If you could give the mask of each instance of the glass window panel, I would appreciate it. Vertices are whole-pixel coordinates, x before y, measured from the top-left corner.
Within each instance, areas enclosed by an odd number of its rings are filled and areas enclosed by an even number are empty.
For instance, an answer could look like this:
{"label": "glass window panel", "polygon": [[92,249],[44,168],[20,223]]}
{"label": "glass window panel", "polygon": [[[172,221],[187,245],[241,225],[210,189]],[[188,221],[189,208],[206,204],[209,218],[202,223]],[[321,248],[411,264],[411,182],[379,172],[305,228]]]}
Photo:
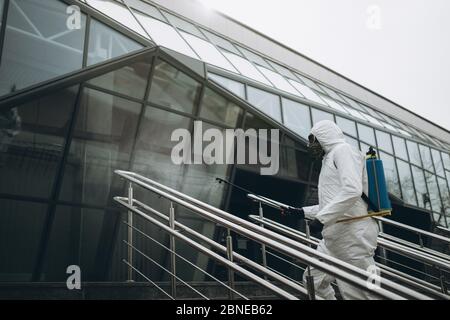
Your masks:
{"label": "glass window panel", "polygon": [[380,121],[384,127],[394,132],[398,132],[398,130],[396,128],[389,124],[385,122],[381,121]]}
{"label": "glass window panel", "polygon": [[281,117],[280,100],[279,96],[252,87],[248,87],[248,101],[255,106],[265,113],[273,118],[281,123]]}
{"label": "glass window panel", "polygon": [[446,171],[446,176],[449,188],[450,190],[450,171]]}
{"label": "glass window panel", "polygon": [[419,148],[423,165],[423,168],[431,172],[434,172],[434,167],[431,156],[430,150],[427,146],[421,145],[419,145]]}
{"label": "glass window panel", "polygon": [[0,268],[1,282],[30,282],[34,269],[39,248],[39,243],[47,211],[47,205],[45,204],[4,199],[0,199],[0,206],[1,210],[0,221]]}
{"label": "glass window panel", "polygon": [[278,74],[266,68],[259,66],[257,66],[258,70],[262,72],[275,86],[277,88],[281,90],[283,90],[292,94],[295,95],[299,96],[299,94],[285,78]]}
{"label": "glass window panel", "polygon": [[143,100],[149,77],[150,67],[150,57],[145,57],[132,64],[90,80],[89,83],[115,92]]}
{"label": "glass window panel", "polygon": [[201,107],[200,117],[221,123],[231,127],[236,127],[240,118],[243,114],[243,110],[239,107],[213,91],[206,87],[202,102]]}
{"label": "glass window panel", "polygon": [[404,135],[408,137],[412,137],[412,135],[406,131],[401,129],[398,129],[399,132]]}
{"label": "glass window panel", "polygon": [[348,114],[347,110],[343,107],[337,102],[332,99],[329,98],[325,96],[321,96],[322,99],[332,108],[336,110],[345,114]]}
{"label": "glass window panel", "polygon": [[206,34],[210,41],[216,45],[237,55],[242,56],[242,55],[231,42],[215,34],[204,29],[202,29],[202,32]]}
{"label": "glass window panel", "polygon": [[311,129],[311,123],[309,107],[293,101],[283,98],[282,101],[283,108],[284,124],[290,129],[298,134],[303,138],[307,139]]}
{"label": "glass window panel", "polygon": [[347,135],[345,135],[345,139],[351,146],[357,150],[360,150],[359,144],[358,140]]}
{"label": "glass window panel", "polygon": [[348,104],[352,107],[360,111],[364,111],[364,110],[357,102],[350,98],[346,96],[341,94],[340,96],[345,100],[347,104]]}
{"label": "glass window panel", "polygon": [[367,122],[367,120],[363,115],[362,113],[350,107],[349,107],[347,108],[346,108],[350,114],[356,118],[361,120],[365,122]]}
{"label": "glass window panel", "polygon": [[418,203],[419,207],[425,208],[431,210],[431,204],[429,200],[429,196],[426,184],[425,177],[423,170],[413,165],[412,168],[413,177],[417,195]]}
{"label": "glass window panel", "polygon": [[67,131],[78,91],[78,87],[62,90],[10,109],[3,109],[0,114],[0,193],[46,198],[50,197],[57,172],[63,153]]}
{"label": "glass window panel", "polygon": [[450,205],[450,193],[448,185],[446,179],[442,178],[438,178],[438,181],[440,192],[441,197],[446,213],[449,213]]}
{"label": "glass window panel", "polygon": [[411,173],[410,166],[407,162],[397,159],[398,170],[400,178],[400,183],[402,191],[403,196],[403,200],[407,203],[414,205],[417,205],[417,202],[414,189]]}
{"label": "glass window panel", "polygon": [[380,131],[376,130],[376,134],[378,146],[379,148],[392,154],[394,153],[393,151],[391,139],[390,134]]}
{"label": "glass window panel", "polygon": [[369,115],[377,119],[380,119],[380,117],[373,109],[369,107],[364,105],[365,110],[369,113]]}
{"label": "glass window panel", "polygon": [[299,79],[303,81],[303,83],[310,87],[312,89],[314,89],[318,91],[318,92],[325,93],[322,88],[319,87],[315,82],[308,78],[300,74],[296,73],[296,75]]}
{"label": "glass window panel", "polygon": [[200,90],[200,84],[185,74],[164,61],[158,60],[154,69],[149,97],[149,101],[188,113],[192,113],[196,101]]}
{"label": "glass window panel", "polygon": [[87,3],[102,13],[107,15],[116,21],[122,24],[132,30],[147,38],[148,37],[146,33],[142,28],[128,9],[127,7],[120,4],[115,1],[109,0],[86,0]]}
{"label": "glass window panel", "polygon": [[183,36],[196,52],[200,57],[204,61],[211,64],[233,72],[238,72],[212,44],[206,41],[185,32],[180,31]]}
{"label": "glass window panel", "polygon": [[163,11],[163,13],[167,18],[171,24],[175,26],[175,27],[190,33],[196,36],[205,40],[206,40],[206,37],[198,30],[196,26],[195,26],[191,23],[180,18],[167,12]]}
{"label": "glass window panel", "polygon": [[375,147],[376,145],[374,130],[373,128],[363,125],[358,123],[357,125],[358,129],[359,137],[360,140],[365,142]]}
{"label": "glass window panel", "polygon": [[245,99],[245,88],[244,84],[218,75],[209,73],[208,77],[218,83],[223,87],[227,89],[235,94],[241,98]]}
{"label": "glass window panel", "polygon": [[448,170],[450,170],[450,157],[448,153],[441,152],[441,153],[443,160],[444,167]]}
{"label": "glass window panel", "polygon": [[375,118],[369,115],[365,115],[365,116],[369,121],[370,122],[373,124],[377,125],[381,127],[383,127],[383,125]]}
{"label": "glass window panel", "polygon": [[130,155],[136,134],[137,123],[142,104],[133,102],[95,90],[84,88],[72,141],[64,173],[63,184],[60,199],[79,203],[94,204],[98,206],[106,206],[111,200],[111,194],[113,186],[113,170],[118,169],[128,170]]}
{"label": "glass window panel", "polygon": [[396,197],[401,198],[400,185],[398,181],[397,168],[396,170],[395,158],[383,152],[379,152],[380,156],[380,158],[383,162],[384,169],[385,173],[386,181],[389,192],[396,196]]}
{"label": "glass window panel", "polygon": [[333,98],[344,103],[346,103],[344,99],[341,97],[333,90],[327,87],[320,84],[318,84],[323,90],[326,93],[332,98]]}
{"label": "glass window panel", "polygon": [[223,53],[227,58],[239,71],[241,73],[245,76],[249,78],[263,83],[269,86],[273,85],[258,71],[254,65],[247,60],[241,57],[231,53],[224,51],[222,51]]}
{"label": "glass window panel", "polygon": [[293,73],[288,69],[285,67],[273,62],[269,60],[267,60],[270,65],[279,73],[284,76],[291,79],[297,79]]}
{"label": "glass window panel", "polygon": [[407,145],[408,149],[409,157],[410,162],[416,165],[421,167],[422,165],[421,161],[420,156],[419,148],[417,143],[407,140]]}
{"label": "glass window panel", "polygon": [[442,177],[445,177],[445,174],[443,164],[440,156],[440,152],[434,149],[431,149],[431,150],[433,161],[435,168],[437,174]]}
{"label": "glass window panel", "polygon": [[143,46],[101,23],[95,20],[91,20],[89,40],[89,49],[87,63],[89,65],[101,62],[106,60],[115,58],[133,51],[141,49]]}
{"label": "glass window panel", "polygon": [[404,160],[407,160],[408,162],[408,156],[405,143],[405,140],[396,136],[392,136],[393,143],[395,154],[398,157]]}
{"label": "glass window panel", "polygon": [[317,109],[311,107],[313,124],[314,125],[318,122],[324,120],[329,120],[334,122],[334,118],[333,114]]}
{"label": "glass window panel", "polygon": [[288,78],[289,83],[293,86],[307,99],[313,101],[322,105],[326,105],[326,103],[311,89],[309,87],[302,84],[300,82],[289,79]]}
{"label": "glass window panel", "polygon": [[[431,202],[432,210],[437,213],[440,213],[442,209],[442,204],[440,199],[438,186],[437,179],[436,175],[425,172],[426,181],[428,186],[430,197]],[[435,215],[435,219],[439,219],[439,215]]]}
{"label": "glass window panel", "polygon": [[246,58],[251,61],[257,64],[265,67],[271,69],[271,66],[260,56],[242,47],[238,46],[239,51],[241,51]]}
{"label": "glass window panel", "polygon": [[336,117],[336,122],[343,132],[349,134],[354,137],[357,137],[355,122],[351,120],[337,116]]}
{"label": "glass window panel", "polygon": [[140,0],[121,0],[123,1],[129,6],[155,18],[156,18],[165,22],[167,21],[164,16],[160,13],[158,9],[152,5]]}
{"label": "glass window panel", "polygon": [[50,1],[28,0],[26,1],[10,1],[6,28],[4,38],[2,57],[0,68],[0,96],[53,78],[82,68],[86,17],[83,13],[81,16],[81,25],[79,29],[67,30],[67,5],[58,1]]}
{"label": "glass window panel", "polygon": [[162,22],[158,20],[142,14],[134,10],[135,15],[140,22],[156,44],[160,45],[181,53],[196,59],[200,59],[198,57],[184,40],[176,31],[171,25]]}
{"label": "glass window panel", "polygon": [[0,27],[2,24],[3,13],[4,5],[4,0],[0,0]]}

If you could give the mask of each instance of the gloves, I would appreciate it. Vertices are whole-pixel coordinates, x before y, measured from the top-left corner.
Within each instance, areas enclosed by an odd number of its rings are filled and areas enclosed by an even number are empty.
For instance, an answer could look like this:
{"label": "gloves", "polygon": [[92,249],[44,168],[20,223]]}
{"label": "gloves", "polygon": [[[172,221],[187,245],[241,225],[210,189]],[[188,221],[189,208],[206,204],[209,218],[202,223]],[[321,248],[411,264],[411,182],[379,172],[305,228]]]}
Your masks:
{"label": "gloves", "polygon": [[288,208],[290,209],[282,210],[281,213],[283,215],[289,215],[297,217],[301,219],[304,219],[305,216],[303,208]]}
{"label": "gloves", "polygon": [[323,224],[317,219],[315,219],[309,223],[309,228],[311,233],[317,233],[321,232],[323,228]]}

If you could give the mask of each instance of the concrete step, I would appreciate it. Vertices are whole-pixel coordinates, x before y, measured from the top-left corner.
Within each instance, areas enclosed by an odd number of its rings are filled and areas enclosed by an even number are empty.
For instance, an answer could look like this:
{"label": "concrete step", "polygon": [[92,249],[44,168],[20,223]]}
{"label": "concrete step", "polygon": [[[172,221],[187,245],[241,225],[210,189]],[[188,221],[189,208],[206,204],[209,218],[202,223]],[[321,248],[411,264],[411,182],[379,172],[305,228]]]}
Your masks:
{"label": "concrete step", "polygon": [[[69,290],[65,283],[0,283],[0,300],[18,299],[23,300],[127,300],[153,300],[170,299],[165,295],[153,285],[149,283],[137,282],[123,282],[81,283],[81,289]],[[235,282],[235,290],[247,297],[253,300],[269,300],[279,298],[267,290],[250,282]],[[221,300],[229,300],[228,289],[217,283],[209,282],[193,282],[188,284],[190,285],[210,299]],[[179,283],[177,286],[177,299],[194,300],[205,299],[183,284]],[[156,284],[166,291],[170,293],[170,283],[164,282]],[[242,299],[237,296],[234,299]]]}

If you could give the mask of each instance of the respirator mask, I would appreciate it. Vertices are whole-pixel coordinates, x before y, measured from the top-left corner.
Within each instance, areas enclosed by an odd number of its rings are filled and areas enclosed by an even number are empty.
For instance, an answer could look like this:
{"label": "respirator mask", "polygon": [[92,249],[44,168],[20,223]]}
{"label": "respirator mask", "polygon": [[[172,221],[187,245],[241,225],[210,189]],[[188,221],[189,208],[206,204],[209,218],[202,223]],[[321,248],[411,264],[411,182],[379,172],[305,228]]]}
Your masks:
{"label": "respirator mask", "polygon": [[315,159],[321,159],[324,155],[325,152],[324,151],[320,143],[317,139],[313,134],[310,134],[308,138],[309,143],[307,144],[309,154]]}

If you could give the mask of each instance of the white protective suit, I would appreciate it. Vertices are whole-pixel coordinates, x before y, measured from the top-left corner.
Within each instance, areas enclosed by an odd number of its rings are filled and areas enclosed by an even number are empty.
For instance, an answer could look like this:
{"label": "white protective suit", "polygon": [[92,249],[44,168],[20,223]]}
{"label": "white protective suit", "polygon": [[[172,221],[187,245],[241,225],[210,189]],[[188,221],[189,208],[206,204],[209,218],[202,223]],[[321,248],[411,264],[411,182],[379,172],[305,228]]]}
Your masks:
{"label": "white protective suit", "polygon": [[[375,264],[373,257],[377,246],[378,226],[374,219],[366,218],[353,222],[335,223],[340,219],[367,215],[367,205],[361,197],[363,190],[367,195],[368,191],[367,175],[364,155],[352,147],[346,142],[342,131],[334,122],[327,120],[318,122],[310,131],[320,143],[325,152],[318,184],[318,191],[319,205],[304,207],[305,216],[310,219],[318,219],[324,226],[322,233],[323,238],[319,244],[317,250],[349,263],[365,270],[370,266]],[[331,285],[333,277],[321,271],[311,267],[311,274],[314,278],[316,294],[326,299],[336,299],[334,290]],[[338,280],[339,289],[344,299],[376,299],[372,295]]]}

